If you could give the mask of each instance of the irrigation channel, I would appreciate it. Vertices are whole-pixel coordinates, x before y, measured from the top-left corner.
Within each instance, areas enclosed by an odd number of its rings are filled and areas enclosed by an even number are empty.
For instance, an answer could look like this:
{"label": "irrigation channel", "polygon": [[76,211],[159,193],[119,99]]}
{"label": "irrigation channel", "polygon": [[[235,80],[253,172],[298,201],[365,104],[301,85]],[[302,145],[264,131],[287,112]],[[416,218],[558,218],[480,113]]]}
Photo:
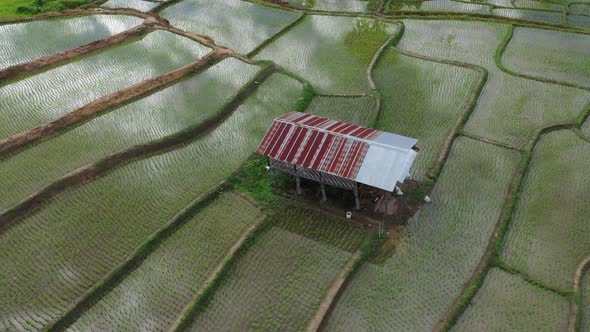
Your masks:
{"label": "irrigation channel", "polygon": [[[0,54],[0,188],[0,282],[0,330],[238,330],[459,330],[552,330],[583,331],[590,328],[588,260],[590,209],[584,200],[590,193],[590,180],[585,173],[590,165],[590,7],[581,2],[564,3],[526,0],[397,2],[392,0],[300,1],[108,0],[98,8],[70,10],[31,17],[0,20],[0,37],[9,42]],[[430,184],[432,203],[425,206],[394,236],[395,250],[380,258],[373,232],[304,202],[291,202],[273,194],[260,160],[250,155],[274,118],[293,109],[418,138],[422,150],[411,172],[414,179]],[[15,42],[26,38],[34,39],[26,46]]]}

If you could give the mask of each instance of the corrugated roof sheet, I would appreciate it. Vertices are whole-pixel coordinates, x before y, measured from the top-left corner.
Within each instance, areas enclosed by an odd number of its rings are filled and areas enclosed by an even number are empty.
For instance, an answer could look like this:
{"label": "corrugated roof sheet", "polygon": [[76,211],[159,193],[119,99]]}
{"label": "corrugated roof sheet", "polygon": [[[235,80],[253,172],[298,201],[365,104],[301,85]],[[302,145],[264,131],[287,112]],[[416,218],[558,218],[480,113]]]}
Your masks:
{"label": "corrugated roof sheet", "polygon": [[397,183],[404,181],[416,156],[416,152],[411,149],[416,144],[417,140],[410,138],[308,114],[297,112],[290,112],[276,119],[257,149],[257,153],[279,160],[331,174],[382,189],[392,191]]}

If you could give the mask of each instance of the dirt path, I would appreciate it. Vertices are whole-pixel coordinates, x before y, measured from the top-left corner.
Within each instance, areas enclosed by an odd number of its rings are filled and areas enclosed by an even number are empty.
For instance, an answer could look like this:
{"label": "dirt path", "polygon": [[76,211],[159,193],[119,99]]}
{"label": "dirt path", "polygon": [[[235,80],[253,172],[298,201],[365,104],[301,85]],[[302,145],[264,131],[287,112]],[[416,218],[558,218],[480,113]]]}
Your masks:
{"label": "dirt path", "polygon": [[343,289],[343,286],[353,271],[355,266],[361,258],[361,253],[358,249],[352,256],[332,285],[328,290],[313,319],[309,323],[306,329],[307,332],[317,332],[325,321],[325,319],[333,307],[338,296]]}
{"label": "dirt path", "polygon": [[25,131],[0,141],[0,160],[10,154],[15,152],[29,144],[36,143],[60,132],[81,124],[117,107],[126,104],[171,85],[188,76],[205,70],[215,64],[231,55],[231,51],[222,48],[218,48],[199,60],[157,77],[146,80],[142,82],[97,99],[90,103],[51,122]]}
{"label": "dirt path", "polygon": [[[578,295],[578,299],[581,299],[580,281],[584,273],[590,266],[590,256],[588,256],[580,263],[576,271],[573,282],[573,293]],[[573,296],[570,300],[570,309],[568,321],[567,332],[574,332],[577,330],[578,318],[581,311],[576,300]]]}

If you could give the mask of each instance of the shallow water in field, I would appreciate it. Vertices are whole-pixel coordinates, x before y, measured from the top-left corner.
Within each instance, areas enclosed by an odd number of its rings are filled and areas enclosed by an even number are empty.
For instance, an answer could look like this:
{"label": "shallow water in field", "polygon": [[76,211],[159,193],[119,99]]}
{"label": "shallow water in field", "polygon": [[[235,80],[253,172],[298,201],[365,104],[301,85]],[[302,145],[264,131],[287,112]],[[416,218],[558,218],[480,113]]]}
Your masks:
{"label": "shallow water in field", "polygon": [[142,23],[142,19],[133,16],[111,15],[96,15],[55,20],[43,20],[31,22],[0,25],[0,69],[20,63],[30,61],[34,59],[80,46],[84,44],[122,32]]}
{"label": "shallow water in field", "polygon": [[537,21],[556,24],[563,24],[562,13],[558,12],[548,12],[532,10],[518,9],[502,9],[498,8],[493,10],[493,15],[500,16],[515,19],[519,19],[531,21]]}
{"label": "shallow water in field", "polygon": [[158,6],[157,2],[144,1],[138,0],[110,0],[101,6],[107,8],[130,8],[138,10],[144,12],[146,12]]}
{"label": "shallow water in field", "polygon": [[0,139],[7,137],[54,120],[98,98],[142,81],[168,72],[198,59],[210,51],[210,49],[183,37],[164,31],[155,31],[140,40],[99,53],[11,84],[0,87]]}
{"label": "shallow water in field", "polygon": [[239,0],[185,0],[166,9],[161,13],[162,17],[170,21],[172,25],[194,33],[208,35],[218,44],[232,49],[240,53],[248,53],[280,31],[298,18],[300,14],[289,11],[267,7]]}

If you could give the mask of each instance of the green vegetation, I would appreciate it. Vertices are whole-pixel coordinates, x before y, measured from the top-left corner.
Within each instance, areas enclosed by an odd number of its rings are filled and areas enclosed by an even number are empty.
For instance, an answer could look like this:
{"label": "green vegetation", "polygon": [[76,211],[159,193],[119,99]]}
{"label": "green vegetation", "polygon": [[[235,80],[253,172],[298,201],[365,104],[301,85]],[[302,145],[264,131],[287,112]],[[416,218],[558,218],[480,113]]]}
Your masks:
{"label": "green vegetation", "polygon": [[474,88],[479,76],[479,72],[475,70],[413,58],[400,54],[394,49],[390,47],[385,53],[375,69],[373,75],[383,98],[382,112],[378,127],[382,130],[418,139],[418,144],[421,150],[411,171],[412,177],[419,180],[424,180],[427,172],[434,164],[441,150],[446,138],[454,129],[454,125],[465,109],[470,94]]}
{"label": "green vegetation", "polygon": [[[39,329],[61,314],[66,308],[110,270],[117,265],[149,235],[169,220],[198,195],[215,187],[237,169],[256,147],[274,117],[288,112],[301,92],[301,84],[283,75],[273,75],[225,121],[201,138],[179,149],[133,162],[114,171],[102,178],[69,191],[1,234],[0,249],[0,260],[7,263],[0,266],[0,307],[17,309],[26,306],[26,311],[14,311],[19,323],[29,329]],[[12,320],[1,322],[6,326],[15,326]],[[144,174],[150,174],[149,180]]]}
{"label": "green vegetation", "polygon": [[[92,16],[76,17],[67,19],[35,21],[31,22],[0,25],[0,33],[3,42],[0,48],[0,69],[72,48],[100,39],[105,38],[128,29],[134,26],[141,24],[142,20],[137,17],[113,15],[94,15]],[[21,42],[27,40],[26,44]]]}
{"label": "green vegetation", "polygon": [[272,60],[291,71],[299,74],[309,80],[316,90],[321,93],[368,93],[370,89],[365,69],[375,53],[395,30],[395,24],[385,24],[378,21],[352,17],[314,16],[307,16],[287,34],[281,37],[265,48],[256,56],[257,59]]}
{"label": "green vegetation", "polygon": [[259,67],[246,64],[235,59],[226,59],[205,72],[138,101],[115,110],[63,134],[34,146],[0,163],[0,173],[5,174],[0,179],[0,187],[11,188],[11,195],[0,196],[0,210],[15,204],[68,172],[132,145],[141,144],[173,134],[192,126],[197,126],[204,120],[219,112],[221,106],[255,75]]}
{"label": "green vegetation", "polygon": [[580,331],[590,331],[590,273],[586,272],[582,279],[581,285],[582,293],[581,310],[582,314],[580,327],[581,327]]}
{"label": "green vegetation", "polygon": [[587,53],[590,48],[590,36],[583,34],[525,28],[515,28],[514,34],[502,58],[503,64],[511,70],[536,77],[548,78],[563,82],[568,82],[590,88],[590,58]]}
{"label": "green vegetation", "polygon": [[397,241],[397,246],[393,256],[380,265],[366,264],[358,270],[338,301],[327,323],[326,331],[352,330],[357,331],[376,331],[389,330],[410,331],[431,329],[459,293],[481,259],[498,219],[505,200],[504,195],[507,191],[520,159],[519,153],[462,137],[456,140],[446,164],[431,194],[432,203],[423,207],[409,222]]}
{"label": "green vegetation", "polygon": [[292,12],[267,7],[242,1],[230,0],[211,1],[207,0],[185,0],[163,11],[160,15],[171,22],[175,26],[196,33],[210,36],[217,44],[232,48],[238,52],[245,54],[251,51],[294,21],[299,18],[300,14]]}
{"label": "green vegetation", "polygon": [[[54,120],[98,98],[147,79],[160,75],[196,60],[211,50],[190,40],[165,31],[154,31],[141,40],[85,58],[11,84],[0,87],[0,110],[0,138],[5,138],[25,130]],[[48,81],[54,88],[48,88]]]}
{"label": "green vegetation", "polygon": [[464,314],[459,319],[453,331],[553,331],[564,330],[567,325],[567,317],[569,306],[567,299],[557,294],[526,282],[517,275],[512,275],[494,267],[489,271],[483,285]]}
{"label": "green vegetation", "polygon": [[306,112],[312,114],[326,117],[340,121],[352,123],[363,126],[373,126],[376,120],[378,113],[375,107],[375,100],[373,96],[351,97],[320,96],[316,96],[307,109]]}
{"label": "green vegetation", "polygon": [[68,9],[70,9],[85,5],[92,2],[94,0],[2,0],[0,7],[0,18],[9,18],[23,16],[29,16],[49,12],[59,12]]}
{"label": "green vegetation", "polygon": [[441,12],[460,12],[469,13],[490,14],[490,7],[482,4],[461,2],[446,0],[434,0],[432,1],[390,1],[385,11],[389,13],[394,13],[397,11],[418,11]]}
{"label": "green vegetation", "polygon": [[578,265],[589,253],[590,239],[590,231],[587,226],[587,222],[590,217],[590,207],[586,204],[588,195],[590,195],[590,180],[586,173],[590,163],[590,143],[580,139],[572,132],[564,130],[545,134],[537,143],[522,191],[504,247],[502,258],[512,267],[551,287],[566,291],[571,290],[573,278]]}
{"label": "green vegetation", "polygon": [[202,288],[205,282],[229,249],[248,228],[261,218],[262,214],[247,201],[234,193],[226,193],[205,207],[183,225],[180,229],[167,239],[118,285],[85,313],[70,329],[77,331],[100,330],[166,330],[191,300],[192,296]]}
{"label": "green vegetation", "polygon": [[230,330],[251,331],[255,330],[274,331],[295,331],[304,329],[307,323],[314,315],[326,291],[353,255],[348,251],[357,249],[363,239],[363,232],[349,224],[337,221],[317,212],[291,207],[273,212],[272,223],[273,227],[257,236],[256,241],[247,251],[241,253],[235,264],[230,267],[225,277],[204,308],[199,312],[189,330]]}

